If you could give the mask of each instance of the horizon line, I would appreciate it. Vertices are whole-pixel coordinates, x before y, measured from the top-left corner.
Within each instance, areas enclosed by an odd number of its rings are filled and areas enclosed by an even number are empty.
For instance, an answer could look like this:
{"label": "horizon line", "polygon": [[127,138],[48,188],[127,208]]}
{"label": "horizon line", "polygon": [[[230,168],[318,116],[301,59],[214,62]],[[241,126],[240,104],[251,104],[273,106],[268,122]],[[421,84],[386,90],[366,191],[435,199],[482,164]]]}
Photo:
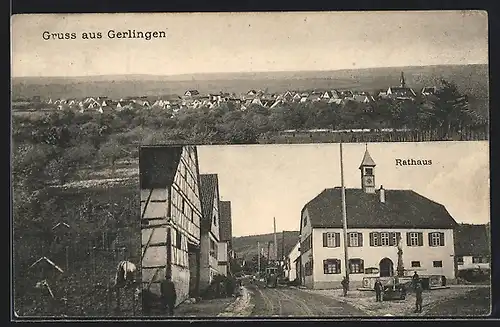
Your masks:
{"label": "horizon line", "polygon": [[391,66],[374,66],[370,67],[348,68],[329,69],[321,70],[279,70],[257,71],[240,71],[218,72],[197,72],[173,74],[162,74],[140,73],[114,73],[98,75],[72,75],[68,76],[56,75],[39,75],[41,76],[31,75],[11,76],[12,79],[17,78],[89,78],[96,77],[119,76],[141,76],[164,77],[177,77],[189,75],[230,74],[251,74],[274,73],[312,72],[330,72],[356,70],[381,69],[394,68],[409,68],[449,66],[458,66],[489,65],[488,61],[487,63],[465,63],[461,64],[457,63],[445,64],[417,65]]}
{"label": "horizon line", "polygon": [[[254,234],[248,235],[241,235],[239,236],[235,235],[231,237],[233,238],[237,238],[248,237],[257,236],[272,235],[275,233],[271,232],[267,232],[269,233]],[[483,226],[487,225],[491,223],[491,221],[487,223],[477,223],[461,222],[457,222],[458,225],[466,225],[479,226]],[[298,230],[284,230],[284,232],[301,232]],[[281,234],[283,231],[277,231],[277,234]]]}

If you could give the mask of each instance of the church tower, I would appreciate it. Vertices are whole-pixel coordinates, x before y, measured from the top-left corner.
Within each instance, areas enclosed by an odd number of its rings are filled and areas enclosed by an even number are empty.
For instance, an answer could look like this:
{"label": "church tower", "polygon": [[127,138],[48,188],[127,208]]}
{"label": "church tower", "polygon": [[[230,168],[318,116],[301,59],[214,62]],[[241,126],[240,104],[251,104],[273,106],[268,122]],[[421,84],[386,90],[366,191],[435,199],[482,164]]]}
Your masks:
{"label": "church tower", "polygon": [[363,159],[359,168],[361,172],[361,184],[362,188],[365,193],[375,193],[375,180],[374,169],[376,165],[374,161],[371,157],[369,153],[366,144],[366,147]]}
{"label": "church tower", "polygon": [[400,87],[402,88],[406,88],[406,84],[404,76],[404,74],[405,73],[401,72],[400,83]]}

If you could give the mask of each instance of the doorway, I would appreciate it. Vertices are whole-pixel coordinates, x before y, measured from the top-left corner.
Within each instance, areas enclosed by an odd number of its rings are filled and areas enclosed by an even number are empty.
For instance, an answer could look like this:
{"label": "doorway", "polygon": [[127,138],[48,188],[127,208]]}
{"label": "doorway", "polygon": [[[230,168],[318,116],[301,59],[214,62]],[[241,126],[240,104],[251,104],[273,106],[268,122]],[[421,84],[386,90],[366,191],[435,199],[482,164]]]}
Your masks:
{"label": "doorway", "polygon": [[394,268],[393,270],[394,265],[391,259],[387,258],[383,258],[379,263],[380,277],[392,277],[394,273]]}

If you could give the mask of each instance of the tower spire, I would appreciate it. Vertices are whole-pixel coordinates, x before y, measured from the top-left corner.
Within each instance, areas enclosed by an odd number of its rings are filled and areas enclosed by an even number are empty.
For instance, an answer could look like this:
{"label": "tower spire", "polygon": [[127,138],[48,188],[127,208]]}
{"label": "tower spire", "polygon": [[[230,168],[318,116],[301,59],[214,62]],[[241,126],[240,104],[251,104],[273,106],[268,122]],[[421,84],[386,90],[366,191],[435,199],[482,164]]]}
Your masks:
{"label": "tower spire", "polygon": [[404,74],[405,73],[401,72],[400,83],[401,88],[405,88],[406,86],[406,84]]}
{"label": "tower spire", "polygon": [[361,163],[359,167],[361,174],[361,185],[364,192],[369,193],[375,193],[375,181],[374,168],[376,165],[374,161],[370,155],[368,151],[367,144],[366,144],[365,152]]}

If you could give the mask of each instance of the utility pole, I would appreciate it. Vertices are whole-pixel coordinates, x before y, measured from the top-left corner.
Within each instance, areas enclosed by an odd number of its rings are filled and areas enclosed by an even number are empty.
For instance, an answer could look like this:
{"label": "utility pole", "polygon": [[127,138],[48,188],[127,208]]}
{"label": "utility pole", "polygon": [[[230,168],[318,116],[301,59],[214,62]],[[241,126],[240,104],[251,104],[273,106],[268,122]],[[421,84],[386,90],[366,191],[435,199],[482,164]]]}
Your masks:
{"label": "utility pole", "polygon": [[343,150],[342,137],[341,135],[340,144],[340,155],[341,185],[342,207],[343,226],[344,242],[345,265],[345,276],[346,280],[349,280],[349,272],[348,251],[348,245],[347,240],[348,242],[347,223],[346,207],[345,188],[344,182],[343,159]]}
{"label": "utility pole", "polygon": [[267,256],[267,266],[269,266],[270,256],[270,246],[272,242],[273,241],[269,241],[268,243]]}
{"label": "utility pole", "polygon": [[258,248],[258,258],[257,260],[258,270],[259,275],[261,271],[261,254],[260,243],[258,240],[257,244]]}
{"label": "utility pole", "polygon": [[274,231],[274,235],[273,254],[273,258],[275,261],[276,262],[278,258],[278,245],[277,240],[276,225],[276,221],[274,216],[273,219]]}
{"label": "utility pole", "polygon": [[282,247],[281,245],[282,249],[282,253],[281,260],[282,262],[280,266],[282,267],[282,274],[284,278],[285,259],[285,251],[284,253],[285,247],[285,241],[284,243],[285,237],[285,232],[283,229],[282,234]]}

